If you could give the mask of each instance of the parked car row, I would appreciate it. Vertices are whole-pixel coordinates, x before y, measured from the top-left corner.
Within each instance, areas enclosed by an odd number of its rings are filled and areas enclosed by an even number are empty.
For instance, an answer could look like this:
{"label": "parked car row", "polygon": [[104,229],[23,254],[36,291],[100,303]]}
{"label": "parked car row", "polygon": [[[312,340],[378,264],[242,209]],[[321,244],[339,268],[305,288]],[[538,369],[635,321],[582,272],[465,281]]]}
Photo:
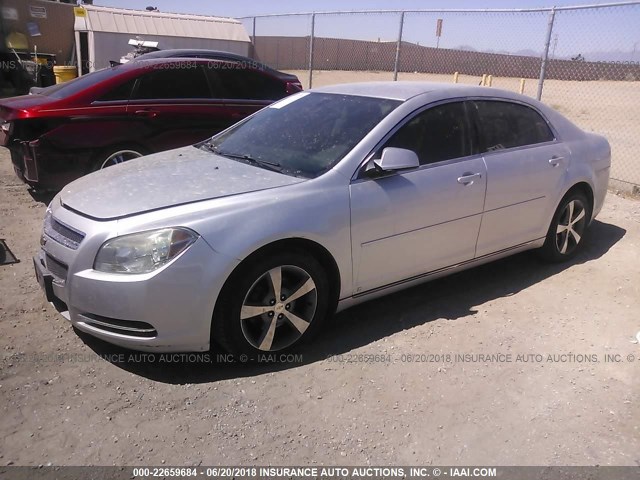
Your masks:
{"label": "parked car row", "polygon": [[72,180],[90,172],[148,154],[195,143],[212,136],[275,101],[303,89],[297,77],[274,70],[248,58],[228,53],[202,50],[173,50],[154,52],[137,58],[132,62],[97,71],[68,82],[45,88],[32,88],[32,94],[5,99],[0,102],[0,145],[9,149],[16,174],[28,185],[37,189],[58,190]]}

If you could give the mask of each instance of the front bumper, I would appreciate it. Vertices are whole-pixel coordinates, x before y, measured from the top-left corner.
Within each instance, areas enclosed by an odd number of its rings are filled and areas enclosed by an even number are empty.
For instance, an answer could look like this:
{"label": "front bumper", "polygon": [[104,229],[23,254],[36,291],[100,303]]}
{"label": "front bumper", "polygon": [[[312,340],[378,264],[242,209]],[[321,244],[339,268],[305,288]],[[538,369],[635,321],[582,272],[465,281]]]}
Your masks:
{"label": "front bumper", "polygon": [[[201,237],[172,262],[149,274],[129,275],[106,273],[93,270],[92,266],[97,250],[109,234],[87,235],[75,250],[43,234],[42,250],[34,260],[36,275],[50,302],[78,329],[107,342],[136,350],[162,352],[204,351],[209,349],[210,329],[215,302],[225,280],[238,262],[216,252]],[[65,210],[65,215],[76,215]]]}

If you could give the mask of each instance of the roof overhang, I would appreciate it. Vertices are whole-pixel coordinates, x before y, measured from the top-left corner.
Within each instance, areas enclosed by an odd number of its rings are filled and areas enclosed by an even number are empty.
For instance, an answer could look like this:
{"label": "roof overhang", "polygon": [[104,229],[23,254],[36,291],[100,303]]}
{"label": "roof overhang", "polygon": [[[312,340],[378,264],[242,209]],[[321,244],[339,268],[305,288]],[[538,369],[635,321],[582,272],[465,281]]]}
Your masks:
{"label": "roof overhang", "polygon": [[245,42],[251,42],[243,24],[239,21],[233,18],[168,13],[153,11],[146,11],[95,6],[96,5],[85,5],[74,8],[75,16],[75,30],[114,33],[120,33],[130,35],[184,37]]}

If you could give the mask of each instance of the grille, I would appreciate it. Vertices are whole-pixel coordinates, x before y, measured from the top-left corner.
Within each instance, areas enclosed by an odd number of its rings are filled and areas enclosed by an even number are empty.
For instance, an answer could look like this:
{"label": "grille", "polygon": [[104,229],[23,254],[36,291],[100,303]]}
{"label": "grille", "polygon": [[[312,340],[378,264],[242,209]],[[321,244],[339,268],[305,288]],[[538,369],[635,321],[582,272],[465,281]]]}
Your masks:
{"label": "grille", "polygon": [[85,234],[65,225],[54,218],[49,211],[47,211],[44,223],[44,233],[53,240],[73,250],[77,249],[84,238]]}
{"label": "grille", "polygon": [[68,267],[50,255],[46,253],[46,267],[49,272],[55,277],[60,280],[65,281],[67,280]]}
{"label": "grille", "polygon": [[83,313],[78,315],[87,324],[95,328],[109,332],[123,335],[147,338],[152,338],[157,335],[157,331],[152,325],[145,322],[137,321],[131,321],[114,319],[88,313]]}

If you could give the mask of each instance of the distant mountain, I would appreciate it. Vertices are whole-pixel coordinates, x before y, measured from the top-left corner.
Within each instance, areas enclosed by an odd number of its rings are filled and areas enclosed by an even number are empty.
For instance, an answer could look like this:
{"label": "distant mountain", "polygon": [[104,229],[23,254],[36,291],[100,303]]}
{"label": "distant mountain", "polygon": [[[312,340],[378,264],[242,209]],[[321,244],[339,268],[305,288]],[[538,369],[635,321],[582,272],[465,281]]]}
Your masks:
{"label": "distant mountain", "polygon": [[485,53],[499,54],[506,55],[531,56],[529,57],[540,57],[542,53],[529,49],[525,49],[512,52],[505,50],[499,50],[487,49],[479,50],[469,45],[462,45],[452,48],[455,50],[469,51],[473,52],[478,51]]}
{"label": "distant mountain", "polygon": [[[580,54],[584,57],[585,61],[618,62],[633,62],[640,65],[640,48],[637,52],[616,50],[612,51],[577,51],[570,55],[553,55],[551,51],[549,53],[550,58],[554,58],[560,60],[570,60]],[[499,50],[487,49],[479,50],[469,45],[461,45],[453,48],[457,50],[469,51],[473,52],[478,51],[486,53],[523,56],[541,58],[543,52],[530,49],[523,49],[511,52],[503,50]]]}
{"label": "distant mountain", "polygon": [[538,52],[530,49],[522,49],[524,50],[519,50],[513,53],[516,55],[525,56],[537,57],[541,57],[542,56],[542,52]]}
{"label": "distant mountain", "polygon": [[581,52],[586,61],[628,62],[634,61],[640,64],[640,51],[633,52],[629,51],[621,51],[618,50],[614,51],[605,51]]}

